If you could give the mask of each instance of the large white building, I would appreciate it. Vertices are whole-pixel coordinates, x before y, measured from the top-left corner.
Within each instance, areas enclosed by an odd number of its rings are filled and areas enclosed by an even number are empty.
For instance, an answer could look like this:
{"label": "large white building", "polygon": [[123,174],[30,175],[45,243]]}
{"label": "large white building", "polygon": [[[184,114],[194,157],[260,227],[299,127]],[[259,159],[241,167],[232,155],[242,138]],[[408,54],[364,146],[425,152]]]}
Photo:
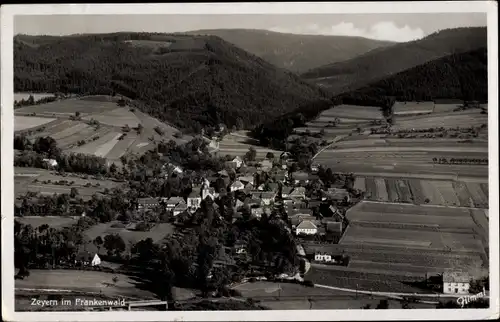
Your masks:
{"label": "large white building", "polygon": [[443,294],[468,294],[469,290],[471,277],[468,275],[461,272],[443,272]]}
{"label": "large white building", "polygon": [[297,235],[302,234],[312,235],[317,234],[318,230],[316,225],[310,221],[306,220],[303,220],[296,228],[296,233]]}

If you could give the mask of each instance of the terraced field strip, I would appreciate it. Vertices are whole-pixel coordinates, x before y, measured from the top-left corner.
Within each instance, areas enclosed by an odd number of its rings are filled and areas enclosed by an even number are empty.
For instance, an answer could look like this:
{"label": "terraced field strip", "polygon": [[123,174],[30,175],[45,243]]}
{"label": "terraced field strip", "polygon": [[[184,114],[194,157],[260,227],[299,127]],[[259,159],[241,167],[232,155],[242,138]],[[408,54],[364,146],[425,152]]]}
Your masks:
{"label": "terraced field strip", "polygon": [[62,139],[76,134],[85,129],[89,127],[87,124],[78,122],[78,123],[75,122],[72,126],[65,129],[59,132],[54,133],[50,136],[56,140]]}
{"label": "terraced field strip", "polygon": [[[476,225],[470,217],[462,216],[439,216],[438,212],[434,215],[415,215],[410,212],[403,214],[372,212],[357,212],[349,214],[348,218],[352,224],[356,224],[358,222],[366,222],[396,224],[413,225],[424,224],[429,226],[440,227],[467,228],[473,229]],[[418,230],[418,227],[413,228]]]}
{"label": "terraced field strip", "polygon": [[383,273],[397,276],[400,275],[405,276],[409,276],[422,277],[422,279],[425,279],[425,273],[432,274],[440,274],[448,268],[446,267],[433,267],[416,265],[412,264],[402,263],[383,263],[357,259],[349,261],[349,267],[361,271],[365,271],[373,273]]}
{"label": "terraced field strip", "polygon": [[388,195],[388,201],[393,202],[398,202],[400,197],[399,198],[397,184],[397,180],[392,178],[388,178],[386,179],[385,179]]}
{"label": "terraced field strip", "polygon": [[57,119],[57,120],[48,124],[45,128],[43,132],[36,133],[35,135],[36,137],[43,136],[50,136],[54,133],[60,132],[70,127],[74,124],[75,124],[75,121],[73,121],[65,119]]}
{"label": "terraced field strip", "polygon": [[444,201],[444,205],[449,206],[460,206],[460,202],[456,194],[455,190],[453,186],[453,182],[441,181],[433,181],[432,183],[443,197]]}
{"label": "terraced field strip", "polygon": [[83,116],[94,113],[99,113],[117,108],[117,104],[112,102],[100,102],[85,100],[85,98],[72,98],[33,106],[29,106],[16,109],[16,113],[32,113],[52,115],[50,114],[65,116],[74,115],[78,111]]}
{"label": "terraced field strip", "polygon": [[429,201],[429,204],[438,205],[444,205],[445,203],[444,199],[441,194],[436,187],[433,181],[429,180],[423,180],[419,183],[421,183],[423,190],[423,192],[426,197]]}
{"label": "terraced field strip", "polygon": [[122,134],[121,133],[117,133],[113,138],[102,145],[96,150],[94,154],[97,156],[104,157],[106,156],[119,141],[118,138],[121,137]]}
{"label": "terraced field strip", "polygon": [[407,179],[411,193],[413,197],[413,202],[418,205],[420,204],[424,204],[425,202],[426,197],[424,193],[423,194],[423,189],[420,183],[420,180],[414,179]]}
{"label": "terraced field strip", "polygon": [[118,143],[106,154],[106,158],[112,160],[117,160],[126,153],[128,149],[137,138],[137,136],[129,133],[124,139],[118,141]]}
{"label": "terraced field strip", "polygon": [[79,153],[90,154],[94,154],[99,150],[101,146],[112,140],[120,135],[120,133],[112,131],[110,131],[96,140],[84,145],[83,146],[72,149],[74,152]]}
{"label": "terraced field strip", "polygon": [[365,179],[366,189],[366,197],[369,199],[376,199],[377,197],[377,187],[374,179],[372,178],[367,178]]}
{"label": "terraced field strip", "polygon": [[407,203],[413,203],[413,197],[410,190],[408,181],[403,179],[398,179],[396,183],[398,191],[399,200],[402,202]]}
{"label": "terraced field strip", "polygon": [[95,113],[82,118],[88,120],[92,118],[98,121],[103,124],[106,124],[111,126],[122,127],[126,125],[130,127],[137,127],[140,122],[136,115],[129,110],[128,108],[124,107],[120,107],[112,110],[103,112],[99,114]]}
{"label": "terraced field strip", "polygon": [[470,182],[465,183],[465,184],[472,198],[474,205],[479,208],[488,208],[488,199],[484,194],[479,184],[471,182]]}
{"label": "terraced field strip", "polygon": [[439,152],[437,153],[455,152],[462,153],[466,155],[472,152],[483,153],[487,153],[487,147],[465,147],[461,146],[451,147],[436,147],[432,146],[408,147],[393,147],[389,146],[384,148],[374,147],[348,148],[338,151],[343,153],[350,152],[372,152],[376,153],[393,152],[399,153],[416,152]]}
{"label": "terraced field strip", "polygon": [[62,138],[58,140],[57,141],[58,146],[62,148],[65,148],[73,144],[75,144],[80,140],[84,140],[88,139],[92,136],[93,136],[95,132],[95,128],[88,126],[87,127],[78,132],[78,134],[68,136],[64,138]]}
{"label": "terraced field strip", "polygon": [[383,146],[387,145],[386,141],[383,139],[364,139],[366,140],[362,140],[344,141],[338,142],[334,145],[339,149],[344,148],[354,147],[365,146],[375,146],[375,145],[379,146]]}
{"label": "terraced field strip", "polygon": [[20,131],[33,128],[40,127],[40,126],[51,122],[55,120],[55,118],[43,118],[39,117],[23,116],[14,116],[14,131]]}
{"label": "terraced field strip", "polygon": [[365,177],[356,177],[353,188],[356,189],[363,191],[366,191],[366,181]]}
{"label": "terraced field strip", "polygon": [[377,200],[382,201],[389,201],[388,191],[387,190],[386,181],[382,178],[375,178],[372,180],[374,180],[376,187],[376,196]]}
{"label": "terraced field strip", "polygon": [[389,203],[366,201],[362,201],[357,204],[348,210],[347,214],[354,211],[367,212],[377,212],[391,214],[406,214],[430,216],[438,215],[441,216],[458,216],[469,217],[469,210],[465,208],[448,207],[431,205],[419,205],[396,203]]}
{"label": "terraced field strip", "polygon": [[480,186],[483,192],[485,197],[488,199],[489,199],[489,184],[487,183],[480,183]]}
{"label": "terraced field strip", "polygon": [[348,118],[367,119],[384,119],[382,113],[378,107],[371,107],[351,105],[340,105],[332,108],[321,113],[319,117],[328,116],[335,116]]}

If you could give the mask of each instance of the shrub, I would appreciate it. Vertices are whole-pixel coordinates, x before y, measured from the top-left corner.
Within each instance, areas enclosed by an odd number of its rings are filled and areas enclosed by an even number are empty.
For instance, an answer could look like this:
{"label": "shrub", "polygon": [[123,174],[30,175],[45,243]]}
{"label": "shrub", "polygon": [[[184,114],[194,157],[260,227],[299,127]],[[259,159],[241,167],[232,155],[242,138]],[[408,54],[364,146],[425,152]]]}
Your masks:
{"label": "shrub", "polygon": [[310,287],[314,287],[314,283],[310,280],[304,280],[302,284],[305,286]]}

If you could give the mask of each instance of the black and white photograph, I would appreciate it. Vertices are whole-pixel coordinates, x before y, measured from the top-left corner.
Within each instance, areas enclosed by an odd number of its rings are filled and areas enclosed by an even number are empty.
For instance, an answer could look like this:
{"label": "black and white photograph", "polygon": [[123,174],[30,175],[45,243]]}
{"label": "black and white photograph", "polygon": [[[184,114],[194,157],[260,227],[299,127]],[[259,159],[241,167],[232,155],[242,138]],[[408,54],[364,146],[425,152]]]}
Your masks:
{"label": "black and white photograph", "polygon": [[7,321],[267,320],[490,319],[499,318],[498,285],[498,90],[497,3],[485,1],[463,2],[299,3],[2,5],[2,110],[2,316]]}

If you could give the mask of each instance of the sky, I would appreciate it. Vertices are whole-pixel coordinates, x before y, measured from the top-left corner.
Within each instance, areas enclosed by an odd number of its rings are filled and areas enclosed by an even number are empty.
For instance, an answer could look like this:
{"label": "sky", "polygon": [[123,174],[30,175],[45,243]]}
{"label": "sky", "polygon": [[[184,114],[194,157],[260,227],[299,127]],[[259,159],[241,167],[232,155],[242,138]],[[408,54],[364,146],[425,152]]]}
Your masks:
{"label": "sky", "polygon": [[190,31],[202,29],[230,29],[234,28],[251,29],[263,29],[280,32],[300,34],[356,36],[374,39],[401,42],[419,39],[440,30],[452,28],[472,26],[487,26],[486,13],[428,13],[416,14],[409,14],[286,14],[278,15],[274,14],[264,15],[249,14],[229,15],[116,15],[58,15],[16,16],[14,20],[14,34],[44,35],[63,35],[83,33],[102,33],[124,31],[165,32],[165,33]]}

